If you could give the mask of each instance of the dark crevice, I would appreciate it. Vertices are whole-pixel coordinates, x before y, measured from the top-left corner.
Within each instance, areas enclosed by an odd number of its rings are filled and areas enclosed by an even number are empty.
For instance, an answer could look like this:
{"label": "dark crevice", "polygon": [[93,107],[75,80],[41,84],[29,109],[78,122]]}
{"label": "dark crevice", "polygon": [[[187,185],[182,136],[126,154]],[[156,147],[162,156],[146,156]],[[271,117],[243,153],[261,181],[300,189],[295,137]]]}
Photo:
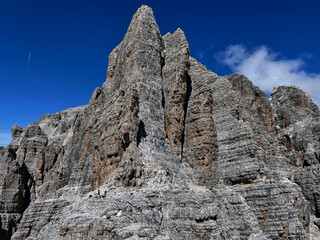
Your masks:
{"label": "dark crevice", "polygon": [[164,93],[162,88],[162,107],[164,110],[164,129],[166,134],[166,138],[168,138],[168,136],[166,126],[166,118],[165,103],[165,98]]}
{"label": "dark crevice", "polygon": [[163,89],[162,91],[162,108],[166,109],[165,108],[165,99]]}
{"label": "dark crevice", "polygon": [[57,161],[58,159],[58,155],[59,157],[58,153],[55,153],[53,162],[50,168],[50,169],[47,170],[47,171],[53,168],[53,167]]}
{"label": "dark crevice", "polygon": [[311,165],[308,161],[304,160],[303,163],[303,167],[307,167]]}
{"label": "dark crevice", "polygon": [[130,134],[127,132],[123,134],[123,137],[121,143],[120,155],[120,159],[122,159],[123,154],[129,146],[131,141],[130,140]]}
{"label": "dark crevice", "polygon": [[236,116],[236,118],[239,122],[240,118],[240,113],[238,109],[236,109],[236,114],[235,112]]}
{"label": "dark crevice", "polygon": [[192,91],[192,88],[191,79],[190,75],[186,72],[186,87],[187,87],[186,91],[186,95],[184,103],[184,112],[183,125],[183,129],[181,137],[181,157],[183,154],[185,139],[185,135],[186,121],[188,105]]}
{"label": "dark crevice", "polygon": [[165,59],[162,55],[160,60],[161,66],[161,71],[160,75],[161,73],[161,78],[163,78],[162,74],[163,76],[163,68],[165,64]]}
{"label": "dark crevice", "polygon": [[[163,85],[162,88],[162,92],[161,90],[162,96],[161,103],[162,107],[164,110],[164,129],[166,134],[166,138],[168,138],[166,127],[166,115],[165,106],[166,108],[165,103],[165,96],[163,88]],[[163,69],[165,65],[165,57],[163,56],[162,55],[160,59],[161,67],[161,74],[160,72],[162,81],[163,83]],[[164,49],[164,46],[163,47]]]}
{"label": "dark crevice", "polygon": [[39,170],[41,174],[41,180],[42,184],[44,181],[44,176],[45,162],[45,153],[41,153],[41,159],[42,157],[41,165],[39,169]]}
{"label": "dark crevice", "polygon": [[255,179],[253,178],[247,178],[243,179],[229,179],[228,182],[230,186],[242,184],[248,184],[253,183],[251,182]]}
{"label": "dark crevice", "polygon": [[0,239],[7,240],[9,240],[11,236],[9,238],[8,234],[8,231],[7,231],[3,229],[2,230],[2,226],[1,217],[0,220]]}
{"label": "dark crevice", "polygon": [[0,239],[3,240],[7,240],[11,239],[12,234],[13,235],[17,228],[17,224],[13,219],[9,220],[8,225],[8,230],[2,229],[2,225],[1,218],[0,219]]}
{"label": "dark crevice", "polygon": [[26,158],[27,152],[27,148],[25,148],[24,151],[23,160],[27,159]]}
{"label": "dark crevice", "polygon": [[138,128],[137,139],[137,146],[139,146],[139,143],[140,145],[142,139],[145,138],[146,138],[147,134],[146,134],[144,122],[140,120]]}
{"label": "dark crevice", "polygon": [[[119,154],[118,152],[114,152],[116,153],[107,154],[107,158],[109,159],[112,158],[116,158],[120,155]],[[103,160],[103,159],[104,158],[100,159]]]}
{"label": "dark crevice", "polygon": [[[319,210],[317,206],[317,203],[315,209],[315,214],[316,218],[320,218],[320,214]],[[316,201],[315,200],[315,202],[316,202]]]}
{"label": "dark crevice", "polygon": [[11,148],[9,148],[8,152],[9,150],[9,157],[13,158],[11,159],[16,159],[17,156],[15,151]]}
{"label": "dark crevice", "polygon": [[25,196],[23,204],[23,208],[22,212],[24,212],[26,208],[30,205],[31,201],[31,193],[32,189],[35,185],[35,183],[24,162],[21,167],[21,173],[23,185],[23,189],[25,192]]}
{"label": "dark crevice", "polygon": [[284,137],[290,144],[291,142],[291,140],[289,135],[284,135]]}
{"label": "dark crevice", "polygon": [[134,179],[136,174],[136,170],[134,169],[132,169],[128,176],[128,182],[129,182]]}
{"label": "dark crevice", "polygon": [[124,149],[125,150],[130,144],[130,140],[129,133],[125,132],[127,133],[124,133],[123,138],[123,145],[122,145]]}
{"label": "dark crevice", "polygon": [[8,232],[8,236],[10,236],[10,239],[11,237],[14,233],[15,231],[16,233],[17,228],[17,224],[14,220],[10,220],[9,224],[7,225],[9,225]]}
{"label": "dark crevice", "polygon": [[198,223],[201,223],[212,220],[215,221],[217,220],[217,216],[216,215],[214,216],[209,216],[202,218],[196,219],[194,220]]}
{"label": "dark crevice", "polygon": [[315,196],[313,196],[314,198],[315,210],[315,214],[316,218],[320,218],[320,214],[319,207],[317,203],[317,199],[319,199],[319,194],[317,193],[312,194]]}

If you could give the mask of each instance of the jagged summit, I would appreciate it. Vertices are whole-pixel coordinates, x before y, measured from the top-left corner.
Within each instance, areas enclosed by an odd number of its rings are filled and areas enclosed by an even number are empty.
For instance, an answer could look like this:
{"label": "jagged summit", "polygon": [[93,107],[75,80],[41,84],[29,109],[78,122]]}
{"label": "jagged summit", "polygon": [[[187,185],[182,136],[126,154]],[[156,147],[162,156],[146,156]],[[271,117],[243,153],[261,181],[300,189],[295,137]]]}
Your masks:
{"label": "jagged summit", "polygon": [[155,18],[153,12],[153,11],[150,7],[146,5],[142,5],[136,12],[133,16],[130,24],[128,30],[132,28],[135,23],[141,24],[142,25],[147,23],[148,22],[154,22],[155,24]]}
{"label": "jagged summit", "polygon": [[[151,8],[143,5],[134,15],[123,41],[110,53],[106,81],[101,88],[96,88],[88,105],[73,108],[51,115],[47,114],[23,129],[16,124],[12,129],[13,141],[5,148],[0,150],[0,239],[199,239],[317,239],[320,235],[319,195],[320,177],[320,114],[306,93],[291,87],[280,87],[273,91],[270,99],[244,75],[236,74],[220,77],[190,56],[189,44],[183,31],[178,28],[174,33],[161,36]],[[106,198],[97,195],[99,189],[100,194],[107,190]]]}
{"label": "jagged summit", "polygon": [[142,5],[137,11],[134,15],[129,26],[125,37],[124,38],[124,42],[127,38],[127,35],[133,35],[139,39],[140,38],[142,39],[146,37],[151,37],[148,42],[151,43],[153,39],[154,40],[150,34],[156,35],[160,36],[159,29],[154,16],[153,12],[151,8],[145,5]]}
{"label": "jagged summit", "polygon": [[[183,30],[182,29],[178,27],[175,31],[175,33],[181,34],[185,34]],[[167,33],[163,36],[165,39],[166,36],[173,35],[171,34],[173,33],[169,32]]]}

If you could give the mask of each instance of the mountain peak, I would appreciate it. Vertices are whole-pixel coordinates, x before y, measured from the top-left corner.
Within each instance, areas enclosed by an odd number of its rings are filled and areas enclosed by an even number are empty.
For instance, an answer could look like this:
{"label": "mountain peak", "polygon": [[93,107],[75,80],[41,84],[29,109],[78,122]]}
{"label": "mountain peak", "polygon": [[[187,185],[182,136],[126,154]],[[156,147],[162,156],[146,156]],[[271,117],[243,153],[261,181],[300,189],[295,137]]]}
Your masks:
{"label": "mountain peak", "polygon": [[154,16],[152,9],[146,5],[142,5],[136,12],[133,16],[131,22],[129,26],[128,31],[129,32],[140,30],[145,30],[149,28],[153,28],[157,31],[159,31],[159,29]]}
{"label": "mountain peak", "polygon": [[152,8],[146,5],[141,5],[140,9],[139,7],[138,10],[135,12],[138,13],[146,13],[146,12],[154,14],[153,13]]}

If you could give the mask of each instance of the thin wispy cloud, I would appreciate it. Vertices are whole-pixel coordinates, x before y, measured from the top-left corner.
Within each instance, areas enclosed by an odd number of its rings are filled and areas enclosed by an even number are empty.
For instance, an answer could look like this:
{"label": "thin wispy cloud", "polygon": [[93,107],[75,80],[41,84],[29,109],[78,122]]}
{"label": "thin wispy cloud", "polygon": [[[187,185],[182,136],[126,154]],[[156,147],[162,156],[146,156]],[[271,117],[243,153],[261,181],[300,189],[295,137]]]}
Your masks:
{"label": "thin wispy cloud", "polygon": [[215,45],[211,44],[206,47],[207,48],[202,49],[198,49],[195,53],[197,58],[201,60],[204,58],[207,53],[213,50],[214,46]]}
{"label": "thin wispy cloud", "polygon": [[26,69],[28,71],[30,67],[31,57],[31,52],[29,52],[28,57]]}
{"label": "thin wispy cloud", "polygon": [[196,51],[196,54],[199,59],[203,59],[204,55],[204,52],[200,50]]}
{"label": "thin wispy cloud", "polygon": [[4,146],[8,145],[11,141],[12,140],[11,133],[0,133],[0,146]]}
{"label": "thin wispy cloud", "polygon": [[271,49],[265,46],[261,46],[253,50],[249,50],[240,44],[236,45],[231,45],[224,51],[217,54],[217,59],[232,69],[232,71],[241,73],[245,75],[256,85],[263,91],[270,93],[274,87],[285,85],[295,85],[308,92],[311,96],[314,102],[320,107],[320,73],[308,73],[302,68],[306,65],[302,59],[286,59],[281,57],[279,53],[274,53]]}

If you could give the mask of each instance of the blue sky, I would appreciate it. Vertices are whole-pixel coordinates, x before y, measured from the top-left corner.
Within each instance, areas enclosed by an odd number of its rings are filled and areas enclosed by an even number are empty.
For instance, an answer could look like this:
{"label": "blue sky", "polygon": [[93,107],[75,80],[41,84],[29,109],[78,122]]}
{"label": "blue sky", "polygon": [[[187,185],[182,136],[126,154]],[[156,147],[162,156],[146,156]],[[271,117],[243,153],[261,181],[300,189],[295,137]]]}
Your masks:
{"label": "blue sky", "polygon": [[47,113],[51,114],[72,107],[87,104],[95,88],[101,86],[105,79],[108,55],[124,36],[132,16],[140,5],[146,4],[152,7],[161,33],[173,32],[178,27],[184,30],[190,46],[191,54],[210,69],[220,75],[241,72],[245,74],[263,90],[269,93],[275,85],[297,85],[310,92],[314,100],[319,104],[320,99],[317,94],[320,90],[320,19],[319,14],[320,4],[317,0],[299,1],[241,1],[237,0],[199,1],[106,1],[96,0],[92,1],[70,0],[0,0],[0,7],[0,147],[9,144],[11,137],[11,128],[15,123],[25,127],[32,122],[37,121],[40,116]]}

